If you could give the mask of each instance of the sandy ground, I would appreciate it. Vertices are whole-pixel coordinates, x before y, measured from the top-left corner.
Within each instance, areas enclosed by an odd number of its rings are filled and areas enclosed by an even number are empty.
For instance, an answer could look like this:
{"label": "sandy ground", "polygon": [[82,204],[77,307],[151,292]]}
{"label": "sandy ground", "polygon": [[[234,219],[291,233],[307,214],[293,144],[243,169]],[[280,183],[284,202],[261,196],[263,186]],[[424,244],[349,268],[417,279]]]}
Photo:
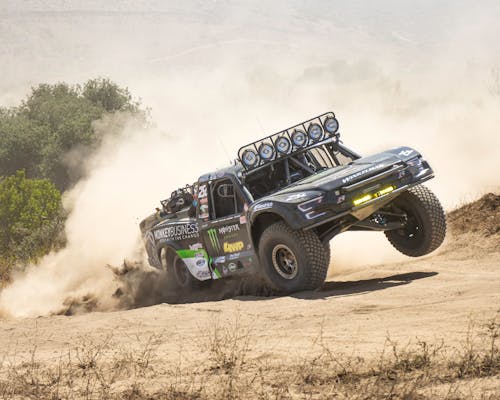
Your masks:
{"label": "sandy ground", "polygon": [[434,342],[444,339],[449,346],[463,339],[472,320],[477,326],[500,316],[500,253],[496,236],[486,242],[478,235],[470,234],[459,241],[451,240],[435,255],[402,263],[363,268],[356,271],[334,271],[332,278],[319,291],[299,293],[293,296],[268,298],[245,296],[222,301],[172,305],[164,304],[130,310],[104,313],[98,312],[75,316],[51,316],[0,321],[0,347],[4,352],[17,357],[27,356],[36,345],[38,359],[57,359],[58,354],[72,346],[84,337],[99,341],[112,336],[114,343],[125,347],[137,345],[139,339],[155,333],[162,336],[162,343],[158,350],[160,359],[167,362],[176,360],[181,350],[187,362],[198,363],[207,344],[206,337],[217,323],[231,325],[238,319],[241,326],[251,329],[251,346],[255,357],[278,358],[282,360],[304,356],[322,331],[323,340],[340,352],[351,354],[376,355],[383,347],[388,337],[403,345],[410,341],[423,340]]}

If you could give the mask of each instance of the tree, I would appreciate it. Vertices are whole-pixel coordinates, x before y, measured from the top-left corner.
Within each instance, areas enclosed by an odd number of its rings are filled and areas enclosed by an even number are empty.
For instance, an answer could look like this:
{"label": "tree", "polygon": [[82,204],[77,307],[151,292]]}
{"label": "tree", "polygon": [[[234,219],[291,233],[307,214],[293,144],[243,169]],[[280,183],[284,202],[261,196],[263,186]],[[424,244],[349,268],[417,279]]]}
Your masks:
{"label": "tree", "polygon": [[116,84],[107,79],[91,79],[81,87],[60,83],[52,85],[42,84],[32,90],[31,94],[16,108],[0,110],[0,176],[8,176],[23,168],[29,178],[48,179],[55,183],[58,189],[62,191],[66,190],[79,180],[83,173],[79,163],[69,163],[68,158],[77,155],[82,159],[89,155],[98,145],[101,139],[93,130],[93,122],[102,118],[104,114],[115,112],[128,112],[144,118],[144,114],[139,108],[139,103],[133,101],[128,89],[121,88]]}
{"label": "tree", "polygon": [[50,251],[54,245],[61,231],[63,209],[61,199],[61,195],[53,183],[47,180],[27,179],[23,170],[13,175],[0,180],[0,227],[0,256],[4,264],[8,263],[33,261]]}
{"label": "tree", "polygon": [[139,112],[140,103],[132,101],[132,96],[127,88],[121,88],[115,83],[107,79],[93,79],[86,82],[83,87],[82,96],[92,102],[93,104],[101,106],[105,111],[109,112],[122,111]]}
{"label": "tree", "polygon": [[27,176],[37,177],[42,175],[42,164],[44,155],[41,149],[46,147],[50,134],[50,130],[45,126],[38,125],[25,116],[18,115],[12,112],[0,113],[0,175],[11,175],[20,169],[25,169]]}

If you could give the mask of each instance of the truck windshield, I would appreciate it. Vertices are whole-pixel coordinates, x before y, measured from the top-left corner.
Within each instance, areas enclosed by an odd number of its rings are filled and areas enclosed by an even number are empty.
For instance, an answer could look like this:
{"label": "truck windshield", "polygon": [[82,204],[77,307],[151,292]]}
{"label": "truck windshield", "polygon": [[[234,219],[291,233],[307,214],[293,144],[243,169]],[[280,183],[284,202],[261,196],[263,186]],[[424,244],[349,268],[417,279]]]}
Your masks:
{"label": "truck windshield", "polygon": [[349,163],[355,158],[354,154],[350,154],[346,149],[338,150],[331,145],[325,145],[308,149],[303,152],[253,171],[246,176],[245,184],[255,200],[272,193],[309,176],[327,169],[334,168]]}

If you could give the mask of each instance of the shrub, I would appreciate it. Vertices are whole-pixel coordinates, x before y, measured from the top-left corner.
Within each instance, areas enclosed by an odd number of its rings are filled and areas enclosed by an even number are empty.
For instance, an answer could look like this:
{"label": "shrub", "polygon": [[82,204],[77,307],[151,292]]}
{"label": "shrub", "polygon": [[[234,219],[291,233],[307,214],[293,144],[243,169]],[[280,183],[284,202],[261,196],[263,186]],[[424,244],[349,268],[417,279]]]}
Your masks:
{"label": "shrub", "polygon": [[2,229],[0,233],[0,259],[5,269],[17,262],[23,263],[35,260],[51,250],[60,236],[62,228],[63,215],[61,199],[61,195],[53,183],[47,180],[27,179],[23,169],[10,176],[0,180],[0,225]]}

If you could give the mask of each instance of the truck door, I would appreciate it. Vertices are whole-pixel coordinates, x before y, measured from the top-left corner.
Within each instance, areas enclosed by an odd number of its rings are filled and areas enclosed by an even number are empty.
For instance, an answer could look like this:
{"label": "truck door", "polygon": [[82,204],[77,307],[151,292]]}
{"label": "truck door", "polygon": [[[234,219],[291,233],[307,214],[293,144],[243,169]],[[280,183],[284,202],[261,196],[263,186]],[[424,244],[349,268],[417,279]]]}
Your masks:
{"label": "truck door", "polygon": [[198,215],[202,238],[205,247],[210,255],[213,278],[215,279],[247,271],[252,265],[255,260],[255,253],[250,238],[250,233],[246,220],[247,206],[244,196],[241,192],[239,186],[234,184],[232,180],[227,177],[204,184],[200,184],[198,195],[199,208]]}

